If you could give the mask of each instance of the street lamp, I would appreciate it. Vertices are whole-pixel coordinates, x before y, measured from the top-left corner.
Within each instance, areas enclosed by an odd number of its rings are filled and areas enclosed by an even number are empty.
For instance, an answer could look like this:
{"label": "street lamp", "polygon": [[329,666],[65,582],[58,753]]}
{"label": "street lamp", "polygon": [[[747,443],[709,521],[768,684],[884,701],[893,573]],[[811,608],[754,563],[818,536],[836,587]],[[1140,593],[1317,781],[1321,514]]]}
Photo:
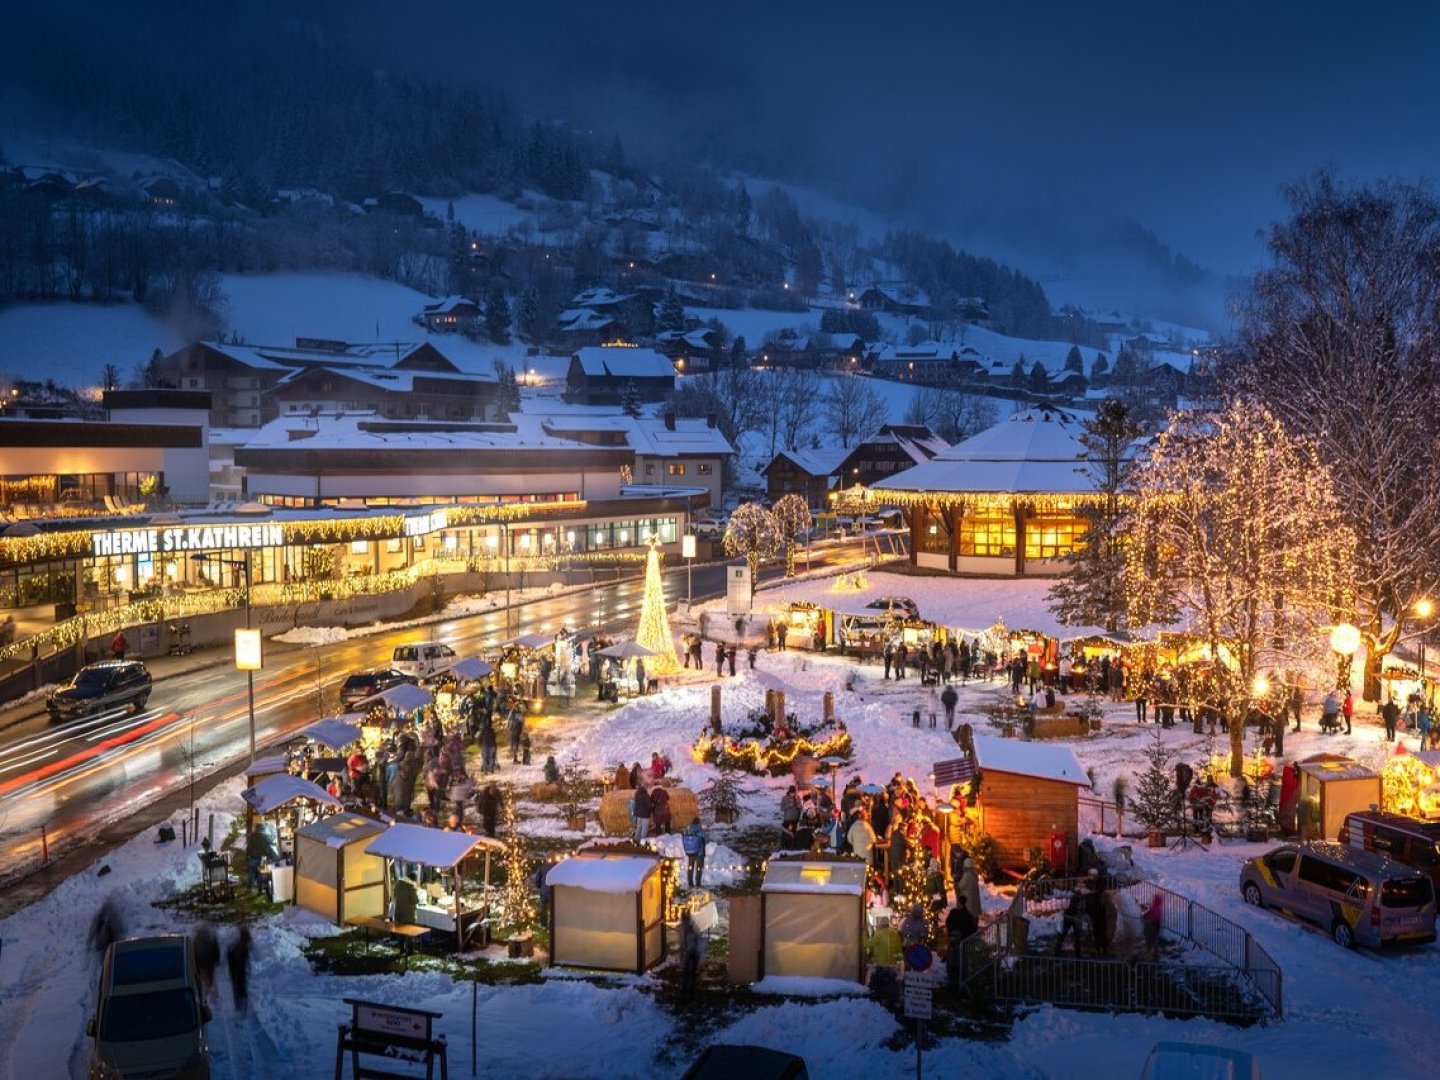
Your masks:
{"label": "street lamp", "polygon": [[1355,653],[1361,644],[1361,635],[1358,628],[1348,623],[1341,623],[1332,628],[1329,639],[1330,646],[1337,655],[1337,688],[1347,688],[1350,681],[1351,664]]}
{"label": "street lamp", "polygon": [[1421,623],[1421,630],[1419,640],[1419,658],[1420,688],[1422,697],[1425,693],[1426,677],[1426,645],[1425,636],[1428,631],[1428,621],[1433,612],[1433,603],[1427,598],[1422,598],[1414,604],[1414,610]]}
{"label": "street lamp", "polygon": [[693,578],[692,561],[696,556],[696,538],[694,534],[685,534],[682,538],[682,557],[686,560],[687,570],[687,612],[691,606]]}
{"label": "street lamp", "polygon": [[241,570],[244,576],[245,628],[235,630],[235,669],[246,671],[247,679],[250,759],[253,766],[256,759],[256,740],[254,672],[262,668],[263,662],[260,632],[252,627],[251,588],[252,582],[249,556],[248,551],[244,560],[229,559],[206,553],[196,553],[191,556],[192,561],[202,564],[215,564]]}

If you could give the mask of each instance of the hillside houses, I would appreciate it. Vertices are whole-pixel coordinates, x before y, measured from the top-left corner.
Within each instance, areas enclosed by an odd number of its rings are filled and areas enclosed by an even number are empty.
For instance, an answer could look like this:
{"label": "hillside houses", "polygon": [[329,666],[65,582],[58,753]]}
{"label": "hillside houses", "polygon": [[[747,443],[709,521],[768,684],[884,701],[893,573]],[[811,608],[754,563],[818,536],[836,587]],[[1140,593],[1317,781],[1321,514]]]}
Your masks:
{"label": "hillside houses", "polygon": [[479,303],[464,296],[453,295],[424,306],[414,318],[415,322],[432,332],[464,332],[475,326],[483,316]]}

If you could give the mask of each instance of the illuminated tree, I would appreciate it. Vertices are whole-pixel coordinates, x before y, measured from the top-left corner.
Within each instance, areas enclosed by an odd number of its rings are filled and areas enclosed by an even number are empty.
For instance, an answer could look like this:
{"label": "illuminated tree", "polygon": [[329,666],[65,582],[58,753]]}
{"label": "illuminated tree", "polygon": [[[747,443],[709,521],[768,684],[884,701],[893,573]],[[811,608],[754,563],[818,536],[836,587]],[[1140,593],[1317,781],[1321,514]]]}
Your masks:
{"label": "illuminated tree", "polygon": [[525,840],[519,832],[513,797],[507,789],[504,799],[504,819],[503,828],[505,848],[504,863],[506,878],[501,900],[504,924],[518,930],[529,927],[536,920],[535,889],[532,880],[532,867]]}
{"label": "illuminated tree", "polygon": [[1133,459],[1135,441],[1142,433],[1142,427],[1131,418],[1128,407],[1117,399],[1105,398],[1078,438],[1085,451],[1085,471],[1093,483],[1097,499],[1077,507],[1075,512],[1087,525],[1080,544],[1067,558],[1070,573],[1050,590],[1049,598],[1059,620],[1069,625],[1101,626],[1113,633],[1126,628],[1124,525],[1123,493]]}
{"label": "illuminated tree", "polygon": [[1354,538],[1342,519],[1329,473],[1309,443],[1290,438],[1270,413],[1252,406],[1233,404],[1222,412],[1178,414],[1137,466],[1125,579],[1128,615],[1133,625],[1182,621],[1203,643],[1212,665],[1193,684],[1204,689],[1205,703],[1229,718],[1232,775],[1242,775],[1243,732],[1258,674],[1303,663],[1313,665],[1326,655],[1326,627],[1347,618],[1351,609]]}
{"label": "illuminated tree", "polygon": [[647,560],[639,623],[635,638],[635,642],[654,653],[654,657],[646,660],[647,673],[657,674],[678,669],[679,664],[668,619],[660,567],[658,543],[652,542]]}
{"label": "illuminated tree", "polygon": [[1320,458],[1330,468],[1340,508],[1356,537],[1356,619],[1366,643],[1365,697],[1378,701],[1380,664],[1403,638],[1406,618],[1420,598],[1435,598],[1440,571],[1440,384],[1435,364],[1440,338],[1440,201],[1432,190],[1393,181],[1347,188],[1326,172],[1289,189],[1291,218],[1271,228],[1268,242],[1273,264],[1256,276],[1251,297],[1240,312],[1243,348],[1220,360],[1219,379],[1266,406],[1291,433],[1315,437]]}
{"label": "illuminated tree", "polygon": [[771,513],[779,529],[785,557],[786,577],[795,576],[795,550],[798,537],[809,530],[813,525],[813,518],[805,500],[801,495],[793,493],[781,497],[772,508]]}
{"label": "illuminated tree", "polygon": [[750,569],[752,583],[758,579],[759,564],[761,559],[770,558],[779,552],[781,545],[781,529],[771,511],[754,503],[741,504],[731,515],[723,539],[723,547],[728,556],[745,556]]}

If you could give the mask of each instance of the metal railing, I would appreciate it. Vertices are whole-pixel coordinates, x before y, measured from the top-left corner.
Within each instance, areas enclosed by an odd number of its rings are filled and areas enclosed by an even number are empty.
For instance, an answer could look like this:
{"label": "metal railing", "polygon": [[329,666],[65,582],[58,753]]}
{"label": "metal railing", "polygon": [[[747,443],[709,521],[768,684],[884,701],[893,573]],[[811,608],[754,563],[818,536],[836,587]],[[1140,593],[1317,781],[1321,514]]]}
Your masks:
{"label": "metal railing", "polygon": [[1073,1008],[1197,1015],[1242,1023],[1283,1017],[1282,973],[1278,965],[1247,931],[1200,904],[1146,881],[1115,883],[1111,897],[1129,896],[1123,905],[1133,913],[1146,910],[1155,894],[1162,896],[1162,934],[1195,946],[1172,957],[1149,958],[1144,951],[1087,957],[1034,950],[1032,931],[1037,924],[1060,917],[1084,879],[1029,878],[1020,885],[1009,909],[965,942],[962,962],[963,982],[973,1001],[998,1004],[1047,1003]]}

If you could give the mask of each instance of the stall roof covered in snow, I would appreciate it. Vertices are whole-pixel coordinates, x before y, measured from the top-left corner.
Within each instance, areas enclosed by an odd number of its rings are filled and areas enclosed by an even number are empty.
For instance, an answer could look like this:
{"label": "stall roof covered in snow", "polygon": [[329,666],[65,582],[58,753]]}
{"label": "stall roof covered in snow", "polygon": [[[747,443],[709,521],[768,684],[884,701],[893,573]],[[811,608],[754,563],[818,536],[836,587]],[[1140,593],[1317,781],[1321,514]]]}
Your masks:
{"label": "stall roof covered in snow", "polygon": [[977,760],[981,769],[1027,776],[1088,787],[1091,782],[1070,746],[998,738],[976,735],[974,739]]}
{"label": "stall roof covered in snow", "polygon": [[255,812],[263,815],[268,814],[298,800],[308,800],[339,809],[343,805],[322,787],[302,777],[284,774],[267,777],[242,793],[242,797]]}
{"label": "stall roof covered in snow", "polygon": [[338,750],[360,739],[361,735],[359,724],[364,718],[364,713],[348,713],[340,716],[326,718],[313,722],[298,733],[302,737],[319,743],[331,749]]}
{"label": "stall roof covered in snow", "polygon": [[583,854],[560,861],[548,871],[546,881],[549,886],[565,886],[603,893],[625,893],[638,891],[647,876],[658,867],[658,858],[635,855],[600,856]]}
{"label": "stall roof covered in snow", "polygon": [[866,865],[859,860],[843,861],[788,859],[770,859],[762,887],[762,892],[809,892],[825,894],[844,894],[863,895],[866,879]]}
{"label": "stall roof covered in snow", "polygon": [[259,776],[264,777],[270,775],[286,773],[289,764],[287,756],[282,753],[258,758],[246,767],[245,774],[246,778]]}
{"label": "stall roof covered in snow", "polygon": [[1079,439],[1083,425],[1061,412],[1036,409],[1021,413],[941,452],[932,459],[874,483],[877,490],[995,493],[1039,493],[1078,494],[1093,492],[1096,482],[1085,465],[1085,450]]}
{"label": "stall roof covered in snow", "polygon": [[349,812],[342,812],[327,816],[306,825],[298,830],[299,835],[322,842],[328,847],[337,849],[353,842],[371,837],[384,831],[387,827],[384,823]]}
{"label": "stall roof covered in snow", "polygon": [[383,857],[400,859],[435,867],[452,868],[478,847],[499,851],[504,851],[504,844],[498,840],[457,831],[446,831],[421,825],[396,823],[368,844],[365,850],[369,853]]}
{"label": "stall roof covered in snow", "polygon": [[461,680],[476,680],[484,678],[492,674],[494,670],[493,665],[476,657],[465,657],[448,667],[445,673]]}
{"label": "stall roof covered in snow", "polygon": [[1367,779],[1377,777],[1375,771],[1362,763],[1346,757],[1330,754],[1320,754],[1298,763],[1298,767],[1301,771],[1318,779],[1329,780]]}
{"label": "stall roof covered in snow", "polygon": [[410,683],[402,683],[391,687],[384,691],[363,700],[359,704],[366,708],[379,704],[404,712],[410,711],[430,705],[434,702],[433,694]]}

